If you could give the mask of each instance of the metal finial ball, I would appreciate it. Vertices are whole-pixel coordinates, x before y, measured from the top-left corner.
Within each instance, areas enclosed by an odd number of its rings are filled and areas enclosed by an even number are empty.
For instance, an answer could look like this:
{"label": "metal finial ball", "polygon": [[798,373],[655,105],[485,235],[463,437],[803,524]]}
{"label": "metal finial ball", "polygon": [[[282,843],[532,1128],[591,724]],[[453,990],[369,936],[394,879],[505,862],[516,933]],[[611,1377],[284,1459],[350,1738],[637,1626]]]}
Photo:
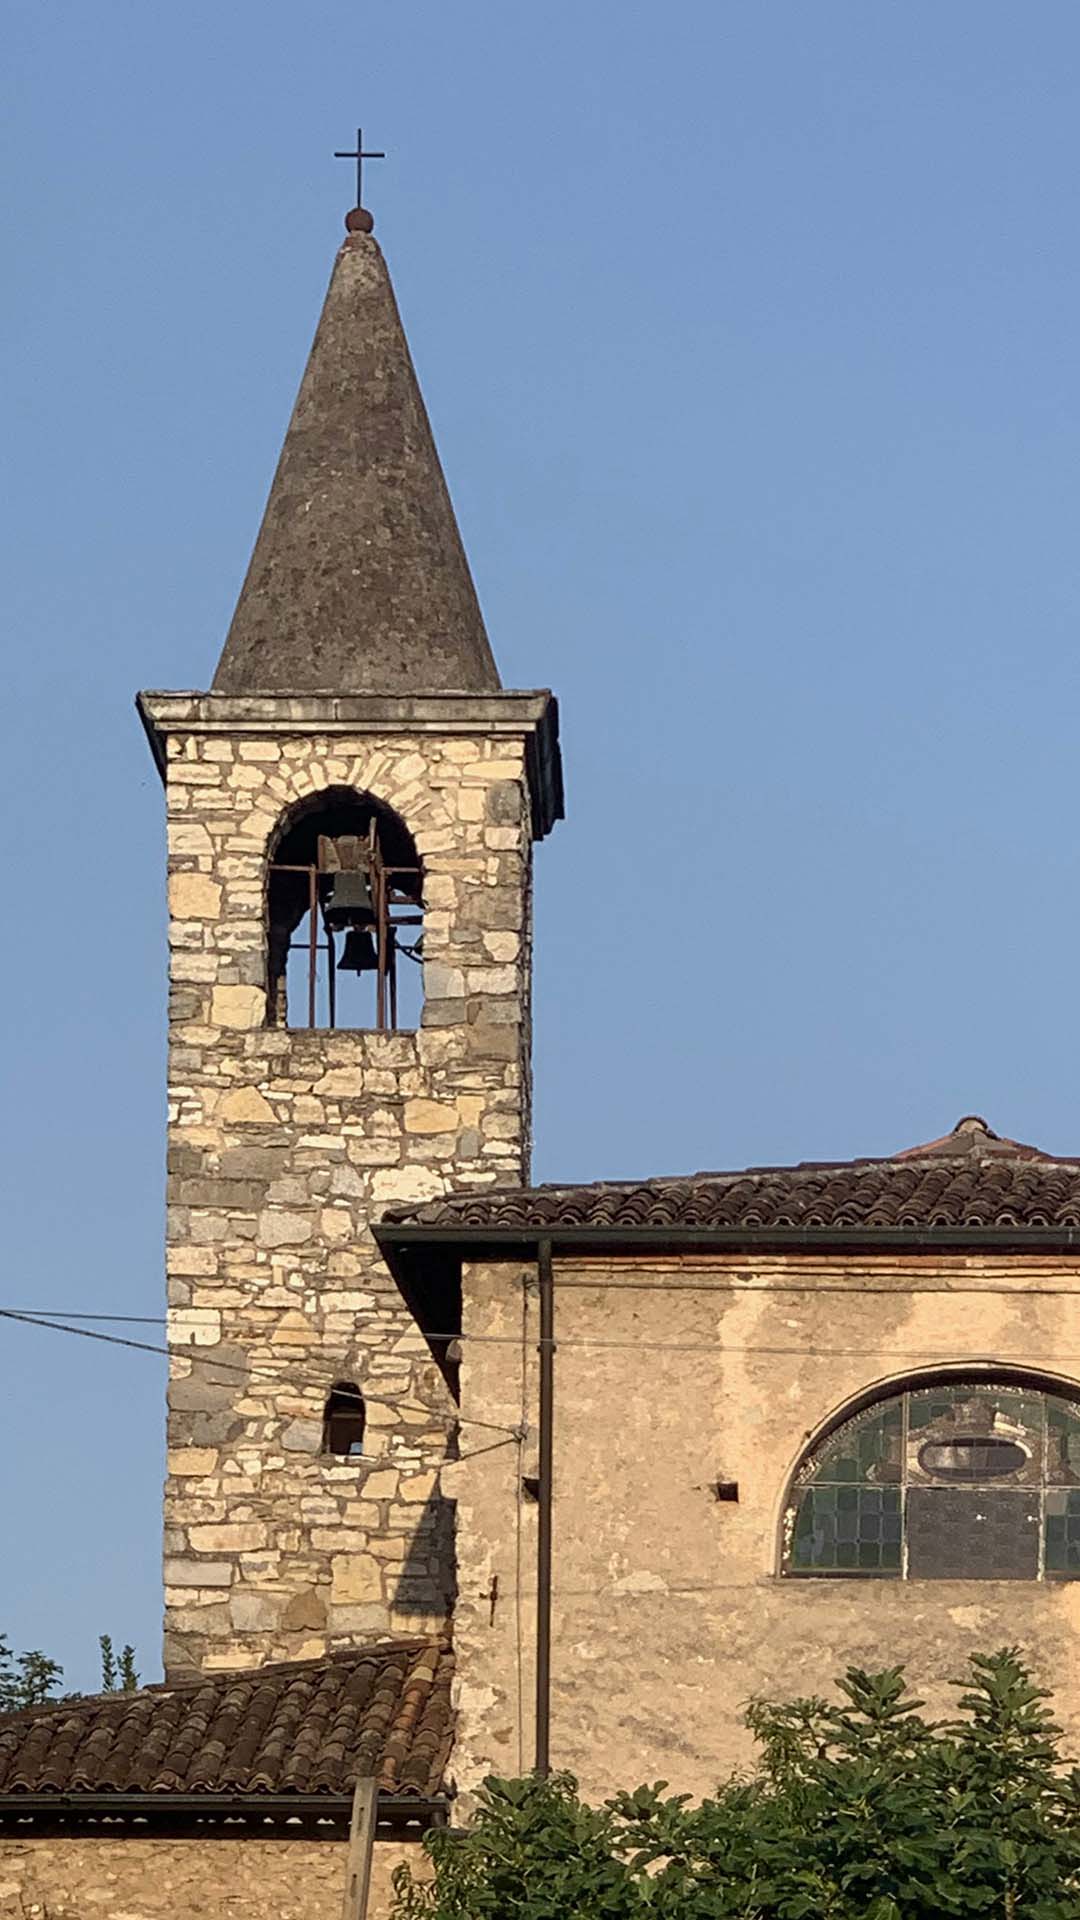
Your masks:
{"label": "metal finial ball", "polygon": [[345,228],[350,233],[372,234],[374,226],[374,220],[372,214],[364,208],[356,207],[348,212],[345,218]]}

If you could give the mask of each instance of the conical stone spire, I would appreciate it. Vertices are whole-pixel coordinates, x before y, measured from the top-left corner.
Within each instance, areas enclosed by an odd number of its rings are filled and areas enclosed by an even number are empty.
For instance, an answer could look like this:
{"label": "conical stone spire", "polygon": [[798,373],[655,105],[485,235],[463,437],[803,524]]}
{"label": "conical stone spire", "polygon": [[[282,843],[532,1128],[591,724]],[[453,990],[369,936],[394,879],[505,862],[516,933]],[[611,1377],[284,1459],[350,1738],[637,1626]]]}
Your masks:
{"label": "conical stone spire", "polygon": [[226,694],[492,692],[501,686],[382,252],[370,233],[353,231],[341,248],[277,469],[259,534],[214,681],[214,690]]}

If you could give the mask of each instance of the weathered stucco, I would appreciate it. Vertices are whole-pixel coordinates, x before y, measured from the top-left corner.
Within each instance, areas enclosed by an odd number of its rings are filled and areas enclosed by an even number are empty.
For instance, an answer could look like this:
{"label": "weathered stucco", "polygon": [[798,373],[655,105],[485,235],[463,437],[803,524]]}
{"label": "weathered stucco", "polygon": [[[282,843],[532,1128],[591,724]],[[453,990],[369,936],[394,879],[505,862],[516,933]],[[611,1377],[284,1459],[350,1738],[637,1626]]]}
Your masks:
{"label": "weathered stucco", "polygon": [[[190,1920],[242,1915],[244,1920],[341,1920],[348,1845],[343,1839],[226,1837],[113,1836],[83,1833],[67,1836],[0,1837],[0,1920]],[[424,1870],[425,1859],[418,1842],[377,1840],[373,1857],[368,1920],[385,1920],[392,1908],[391,1875],[398,1864],[406,1860],[415,1872]]]}
{"label": "weathered stucco", "polygon": [[[147,696],[173,713],[162,726],[167,774],[171,974],[169,1085],[169,1452],[165,1507],[166,1673],[302,1657],[392,1628],[416,1630],[444,1620],[453,1590],[452,1516],[436,1482],[454,1412],[445,1386],[369,1236],[368,1223],[393,1202],[421,1200],[459,1186],[520,1182],[528,1171],[531,807],[524,729],[410,727],[406,702],[400,725],[381,734],[335,730],[336,703],[306,703],[299,725],[289,702],[245,726],[243,703],[195,697],[186,728],[177,696]],[[419,1032],[291,1031],[266,1025],[265,898],[267,844],[289,806],[330,787],[349,787],[391,805],[412,832],[424,866],[424,1011]],[[337,1378],[358,1381],[369,1401],[364,1459],[343,1461],[321,1454],[323,1405]]]}
{"label": "weathered stucco", "polygon": [[[935,1711],[953,1697],[947,1685],[971,1652],[1019,1642],[1053,1690],[1075,1752],[1080,1750],[1080,1583],[779,1578],[780,1524],[792,1473],[811,1436],[860,1394],[945,1367],[997,1361],[1071,1383],[1080,1379],[1080,1297],[1035,1290],[1080,1285],[1080,1261],[1024,1256],[661,1258],[556,1262],[555,1450],[552,1762],[576,1771],[591,1796],[656,1777],[700,1795],[753,1751],[740,1717],[749,1696],[822,1690],[847,1664],[878,1666],[904,1660]],[[488,1771],[513,1772],[532,1763],[536,1507],[521,1491],[521,1474],[536,1474],[536,1275],[519,1261],[465,1267],[462,1408],[466,1417],[529,1425],[529,1438],[448,1469],[443,1484],[457,1497],[459,1597],[454,1621],[461,1689],[454,1775],[467,1789]],[[738,1481],[738,1503],[716,1500],[716,1480]]]}

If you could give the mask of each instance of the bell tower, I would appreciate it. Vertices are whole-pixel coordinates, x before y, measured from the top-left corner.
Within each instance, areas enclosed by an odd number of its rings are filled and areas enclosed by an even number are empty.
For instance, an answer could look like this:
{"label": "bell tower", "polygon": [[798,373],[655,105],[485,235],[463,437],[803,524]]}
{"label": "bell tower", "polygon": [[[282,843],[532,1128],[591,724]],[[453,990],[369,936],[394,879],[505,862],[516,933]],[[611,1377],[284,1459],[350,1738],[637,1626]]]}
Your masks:
{"label": "bell tower", "polygon": [[210,692],[140,694],[138,704],[166,788],[170,964],[167,1272],[170,1362],[164,1557],[167,1674],[304,1657],[384,1631],[427,1631],[444,1621],[454,1593],[453,1508],[440,1492],[439,1466],[455,1449],[454,1401],[368,1231],[386,1207],[459,1189],[528,1181],[530,1114],[531,847],[563,813],[556,702],[548,692],[506,692],[498,676],[383,258],[366,214],[351,214],[239,601]]}

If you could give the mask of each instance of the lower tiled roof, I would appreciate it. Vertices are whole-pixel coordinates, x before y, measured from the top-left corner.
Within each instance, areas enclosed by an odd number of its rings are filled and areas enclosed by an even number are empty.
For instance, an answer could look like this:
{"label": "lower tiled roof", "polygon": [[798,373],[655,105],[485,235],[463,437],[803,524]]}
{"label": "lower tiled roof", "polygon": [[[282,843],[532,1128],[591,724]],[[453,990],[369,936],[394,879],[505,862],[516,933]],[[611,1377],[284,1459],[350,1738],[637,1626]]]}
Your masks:
{"label": "lower tiled roof", "polygon": [[1080,1228],[1080,1160],[1057,1158],[994,1133],[982,1119],[970,1115],[942,1138],[883,1159],[759,1168],[639,1181],[482,1190],[452,1194],[411,1209],[397,1208],[385,1216],[378,1238],[392,1247],[396,1227],[482,1233],[565,1231],[632,1233],[638,1229],[834,1231],[867,1229]]}
{"label": "lower tiled roof", "polygon": [[358,1778],[376,1777],[381,1793],[429,1798],[439,1794],[452,1736],[450,1693],[452,1654],[442,1643],[416,1639],[342,1651],[314,1660],[211,1674],[189,1682],[51,1703],[0,1717],[0,1797],[27,1793],[284,1794],[350,1795]]}

